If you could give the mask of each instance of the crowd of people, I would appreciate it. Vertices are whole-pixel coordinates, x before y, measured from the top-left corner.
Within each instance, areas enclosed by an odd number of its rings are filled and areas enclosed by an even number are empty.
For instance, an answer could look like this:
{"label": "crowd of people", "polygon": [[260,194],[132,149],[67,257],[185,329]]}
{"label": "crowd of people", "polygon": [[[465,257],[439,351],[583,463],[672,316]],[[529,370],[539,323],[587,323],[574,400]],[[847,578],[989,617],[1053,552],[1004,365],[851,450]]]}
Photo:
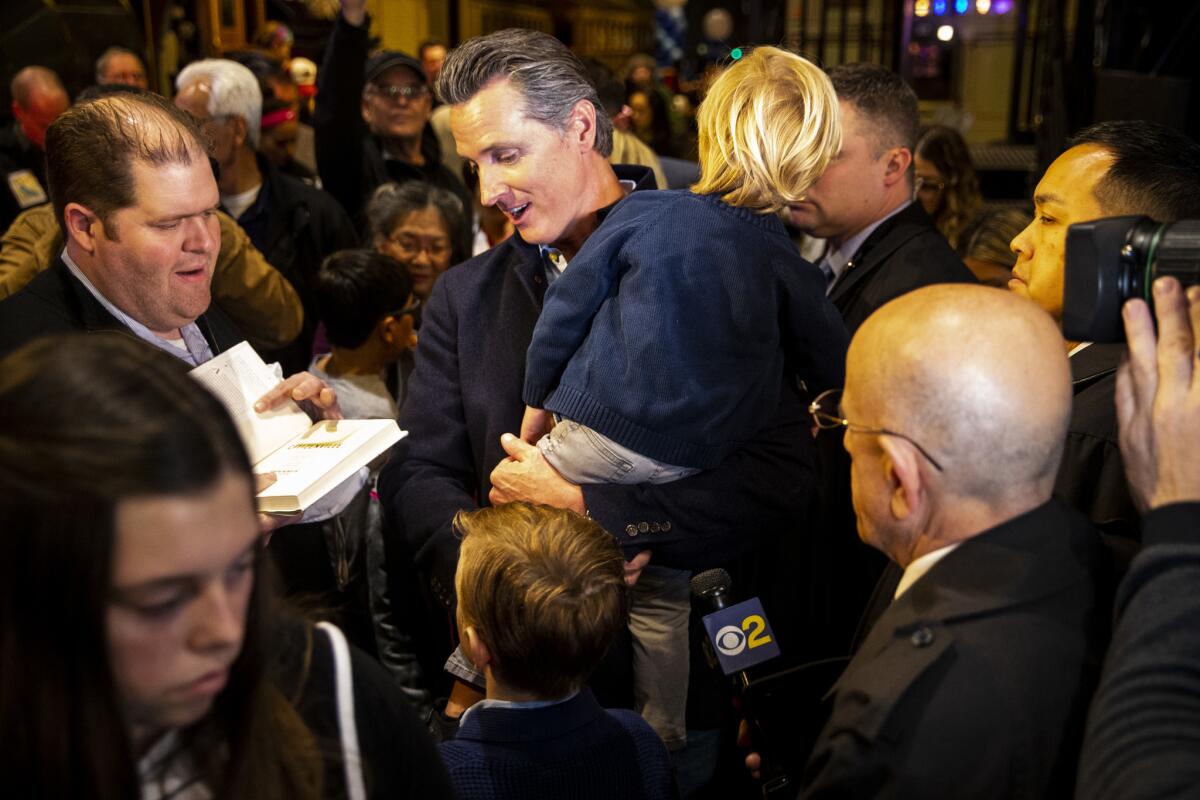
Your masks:
{"label": "crowd of people", "polygon": [[[193,62],[179,72],[169,98],[151,91],[138,54],[112,47],[96,61],[96,85],[71,100],[52,70],[28,65],[13,77],[14,119],[0,143],[0,528],[10,552],[0,575],[0,763],[16,795],[128,797],[705,798],[775,793],[803,797],[1173,797],[1195,786],[1196,678],[1200,644],[1193,584],[1200,555],[1200,290],[1164,277],[1122,309],[1127,345],[1065,341],[1062,329],[1067,227],[1103,217],[1200,218],[1200,146],[1175,130],[1142,121],[1103,122],[1079,131],[1033,189],[1033,216],[986,204],[960,132],[919,126],[916,95],[897,74],[873,64],[820,67],[779,47],[755,47],[713,77],[690,115],[639,58],[622,78],[543,33],[514,28],[410,54],[372,49],[366,0],[342,0],[309,101],[289,66],[287,29],[265,30],[262,51]],[[244,412],[268,415],[294,401],[315,419],[396,419],[406,436],[300,515],[258,514],[255,498],[274,478],[255,474],[228,408],[187,374],[245,341],[277,367],[278,384]],[[783,686],[814,663],[837,668],[765,712],[716,670],[689,581],[716,567],[735,577],[741,598],[760,596],[782,655],[742,676]],[[695,159],[695,178],[677,190],[659,157]]]}

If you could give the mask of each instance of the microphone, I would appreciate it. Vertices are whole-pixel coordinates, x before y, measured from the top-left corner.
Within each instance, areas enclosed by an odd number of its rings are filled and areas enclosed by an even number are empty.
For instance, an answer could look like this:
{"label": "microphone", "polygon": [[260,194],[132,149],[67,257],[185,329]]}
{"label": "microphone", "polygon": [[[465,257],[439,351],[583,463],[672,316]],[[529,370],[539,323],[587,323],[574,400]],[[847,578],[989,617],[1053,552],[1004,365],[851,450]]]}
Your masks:
{"label": "microphone", "polygon": [[742,686],[750,681],[745,675],[746,669],[779,656],[780,650],[768,623],[760,601],[756,598],[733,604],[732,579],[724,569],[718,568],[699,573],[690,580],[693,596],[704,611],[703,621],[711,654],[726,676],[740,675]]}
{"label": "microphone", "polygon": [[762,704],[750,690],[753,681],[745,670],[780,656],[780,650],[758,597],[735,604],[732,586],[733,581],[726,570],[718,568],[699,573],[691,579],[693,599],[704,614],[702,622],[707,634],[704,645],[710,664],[720,667],[725,676],[732,676],[735,701],[749,725],[752,744],[762,759],[763,797],[770,797],[787,795],[794,796],[795,790],[778,754],[766,735],[761,717]]}

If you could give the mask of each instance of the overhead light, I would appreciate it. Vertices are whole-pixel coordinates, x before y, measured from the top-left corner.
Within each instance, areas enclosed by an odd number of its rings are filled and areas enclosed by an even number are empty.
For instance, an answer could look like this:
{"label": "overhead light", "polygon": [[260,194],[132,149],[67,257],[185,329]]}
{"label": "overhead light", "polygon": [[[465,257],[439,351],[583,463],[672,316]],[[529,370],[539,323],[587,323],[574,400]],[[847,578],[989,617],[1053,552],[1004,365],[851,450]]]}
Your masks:
{"label": "overhead light", "polygon": [[955,12],[959,15],[965,15],[969,8],[969,0],[955,0],[954,4]]}
{"label": "overhead light", "polygon": [[947,10],[947,0],[933,0],[932,6],[934,15],[941,16],[945,14]]}
{"label": "overhead light", "polygon": [[930,11],[930,0],[915,0],[914,7],[914,15],[917,17],[927,17]]}
{"label": "overhead light", "polygon": [[976,0],[975,5],[976,11],[981,15],[986,15],[991,8],[991,0]]}
{"label": "overhead light", "polygon": [[954,28],[950,25],[942,25],[937,29],[936,33],[937,39],[943,42],[948,42],[952,40],[954,35]]}

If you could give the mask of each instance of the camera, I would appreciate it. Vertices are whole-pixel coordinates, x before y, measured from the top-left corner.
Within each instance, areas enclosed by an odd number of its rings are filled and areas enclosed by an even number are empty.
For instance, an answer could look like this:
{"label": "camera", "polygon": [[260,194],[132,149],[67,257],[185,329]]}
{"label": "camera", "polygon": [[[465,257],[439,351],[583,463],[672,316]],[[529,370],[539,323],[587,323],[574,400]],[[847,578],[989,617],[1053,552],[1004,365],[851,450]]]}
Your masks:
{"label": "camera", "polygon": [[1150,299],[1151,286],[1157,277],[1174,276],[1186,287],[1200,282],[1200,220],[1183,220],[1172,223],[1157,223],[1145,215],[1109,218],[1071,225],[1067,231],[1062,325],[1065,338],[1072,341],[1123,342],[1125,337],[1120,310],[1126,300],[1134,298]]}

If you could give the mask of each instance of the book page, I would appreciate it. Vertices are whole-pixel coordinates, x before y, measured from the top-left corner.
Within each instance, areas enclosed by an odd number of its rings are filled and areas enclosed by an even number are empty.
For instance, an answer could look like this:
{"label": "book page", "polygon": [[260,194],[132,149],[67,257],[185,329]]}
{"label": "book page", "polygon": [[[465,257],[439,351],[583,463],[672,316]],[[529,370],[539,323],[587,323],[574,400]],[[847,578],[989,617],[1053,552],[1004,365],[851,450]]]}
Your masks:
{"label": "book page", "polygon": [[312,423],[308,416],[290,399],[264,414],[254,411],[253,403],[280,383],[280,377],[267,366],[247,342],[242,342],[191,371],[192,376],[217,396],[230,414],[248,451],[251,462],[255,465],[310,427]]}
{"label": "book page", "polygon": [[331,479],[336,483],[355,471],[384,449],[402,437],[402,433],[393,420],[341,420],[315,423],[302,435],[276,451],[257,465],[257,472],[273,472],[276,476],[276,482],[260,493],[259,497],[276,496],[299,496],[324,479]]}

